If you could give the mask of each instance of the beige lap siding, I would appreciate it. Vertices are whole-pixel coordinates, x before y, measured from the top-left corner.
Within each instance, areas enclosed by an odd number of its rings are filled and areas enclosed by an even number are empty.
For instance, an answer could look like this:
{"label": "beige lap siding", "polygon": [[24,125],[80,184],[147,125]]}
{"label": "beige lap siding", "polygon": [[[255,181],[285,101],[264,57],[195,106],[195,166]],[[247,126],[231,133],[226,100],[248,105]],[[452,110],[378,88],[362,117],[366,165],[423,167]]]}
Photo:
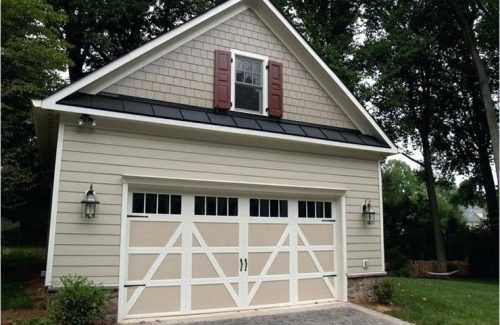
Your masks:
{"label": "beige lap siding", "polygon": [[247,10],[212,29],[104,90],[106,92],[198,106],[208,108],[213,108],[213,93],[214,51],[236,49],[266,56],[272,60],[283,63],[283,84],[284,118],[299,121],[346,128],[357,129],[354,125],[339,107],[327,94],[283,44],[264,24],[251,10]]}
{"label": "beige lap siding", "polygon": [[[79,274],[91,277],[96,282],[111,285],[118,284],[120,243],[120,220],[122,196],[122,174],[147,175],[161,177],[188,178],[227,181],[268,183],[287,185],[342,188],[346,188],[347,222],[347,256],[348,272],[353,273],[382,271],[380,245],[378,176],[377,161],[363,160],[240,146],[191,140],[184,140],[161,136],[135,133],[139,126],[121,125],[126,131],[108,128],[101,123],[94,129],[80,129],[73,125],[65,125],[60,180],[60,189],[57,216],[53,274],[54,278],[69,274]],[[89,220],[80,217],[83,192],[88,189],[89,183],[94,183],[100,204],[97,218]],[[362,204],[366,198],[371,199],[377,215],[375,224],[367,226],[363,224],[360,212]],[[361,265],[364,258],[370,260],[370,267],[364,270]]]}

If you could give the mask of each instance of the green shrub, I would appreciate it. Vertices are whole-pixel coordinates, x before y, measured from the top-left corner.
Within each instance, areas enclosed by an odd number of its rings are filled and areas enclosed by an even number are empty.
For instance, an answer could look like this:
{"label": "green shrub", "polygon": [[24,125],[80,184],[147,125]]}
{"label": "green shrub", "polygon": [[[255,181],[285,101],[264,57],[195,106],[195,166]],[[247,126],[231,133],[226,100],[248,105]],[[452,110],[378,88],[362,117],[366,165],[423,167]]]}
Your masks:
{"label": "green shrub", "polygon": [[393,285],[389,280],[385,279],[375,284],[373,288],[375,297],[377,302],[383,304],[389,304],[393,296],[394,289]]}
{"label": "green shrub", "polygon": [[85,277],[77,276],[67,276],[60,279],[63,287],[57,292],[51,300],[49,307],[49,313],[51,318],[56,324],[67,325],[83,325],[92,323],[104,316],[106,305],[106,291],[102,288],[98,287],[91,281]]}

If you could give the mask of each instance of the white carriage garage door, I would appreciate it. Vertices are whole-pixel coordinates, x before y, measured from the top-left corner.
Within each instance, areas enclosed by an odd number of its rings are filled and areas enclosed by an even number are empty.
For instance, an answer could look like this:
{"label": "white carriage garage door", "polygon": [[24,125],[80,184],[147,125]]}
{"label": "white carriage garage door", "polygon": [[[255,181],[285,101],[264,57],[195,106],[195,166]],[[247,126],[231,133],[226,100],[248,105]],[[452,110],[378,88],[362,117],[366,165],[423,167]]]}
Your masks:
{"label": "white carriage garage door", "polygon": [[203,193],[195,194],[134,191],[129,193],[126,223],[126,236],[125,268],[121,273],[124,278],[121,282],[119,308],[122,318],[143,318],[297,304],[307,302],[336,300],[335,218],[337,209],[335,201],[290,199],[279,197],[219,195]]}

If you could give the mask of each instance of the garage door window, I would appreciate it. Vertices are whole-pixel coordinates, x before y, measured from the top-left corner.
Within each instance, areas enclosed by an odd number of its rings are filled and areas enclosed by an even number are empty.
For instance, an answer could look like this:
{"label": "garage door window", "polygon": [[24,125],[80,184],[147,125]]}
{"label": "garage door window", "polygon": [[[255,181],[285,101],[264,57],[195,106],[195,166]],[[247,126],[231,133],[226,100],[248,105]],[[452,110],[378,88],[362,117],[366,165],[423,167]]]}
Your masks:
{"label": "garage door window", "polygon": [[133,193],[132,198],[132,213],[162,214],[171,214],[176,215],[181,214],[182,204],[182,197],[179,195],[164,194],[154,193]]}
{"label": "garage door window", "polygon": [[250,217],[288,217],[288,200],[261,199],[250,199]]}
{"label": "garage door window", "polygon": [[238,199],[236,198],[221,197],[205,196],[195,196],[195,206],[194,211],[195,215],[220,216],[238,216]]}
{"label": "garage door window", "polygon": [[331,202],[306,201],[298,201],[299,218],[328,218],[328,219],[332,218],[332,206]]}

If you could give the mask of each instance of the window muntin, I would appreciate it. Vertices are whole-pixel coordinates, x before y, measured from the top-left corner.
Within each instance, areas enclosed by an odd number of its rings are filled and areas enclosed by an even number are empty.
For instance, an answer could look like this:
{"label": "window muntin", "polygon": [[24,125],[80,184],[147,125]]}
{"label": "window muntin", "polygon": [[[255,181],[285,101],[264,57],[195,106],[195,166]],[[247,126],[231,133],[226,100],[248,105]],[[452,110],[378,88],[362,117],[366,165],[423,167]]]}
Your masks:
{"label": "window muntin", "polygon": [[332,219],[332,202],[312,201],[298,201],[298,218],[316,218],[323,219],[321,218]]}
{"label": "window muntin", "polygon": [[138,193],[134,192],[132,195],[132,213],[147,214],[170,214],[177,215],[181,214],[182,206],[182,197],[179,195],[162,194],[154,193]]}
{"label": "window muntin", "polygon": [[231,67],[232,71],[231,100],[231,110],[242,111],[240,112],[267,115],[268,95],[268,91],[267,86],[268,82],[267,78],[268,74],[266,67],[269,61],[267,57],[252,53],[236,50],[231,50],[231,54],[232,62]]}
{"label": "window muntin", "polygon": [[263,199],[250,199],[250,217],[288,217],[288,200]]}
{"label": "window muntin", "polygon": [[258,112],[262,112],[262,97],[263,93],[262,84],[262,61],[260,61],[240,56],[236,56],[236,65],[235,94],[235,106],[237,109],[241,109]]}
{"label": "window muntin", "polygon": [[194,215],[221,216],[238,216],[238,199],[236,198],[221,197],[203,196],[195,196]]}

